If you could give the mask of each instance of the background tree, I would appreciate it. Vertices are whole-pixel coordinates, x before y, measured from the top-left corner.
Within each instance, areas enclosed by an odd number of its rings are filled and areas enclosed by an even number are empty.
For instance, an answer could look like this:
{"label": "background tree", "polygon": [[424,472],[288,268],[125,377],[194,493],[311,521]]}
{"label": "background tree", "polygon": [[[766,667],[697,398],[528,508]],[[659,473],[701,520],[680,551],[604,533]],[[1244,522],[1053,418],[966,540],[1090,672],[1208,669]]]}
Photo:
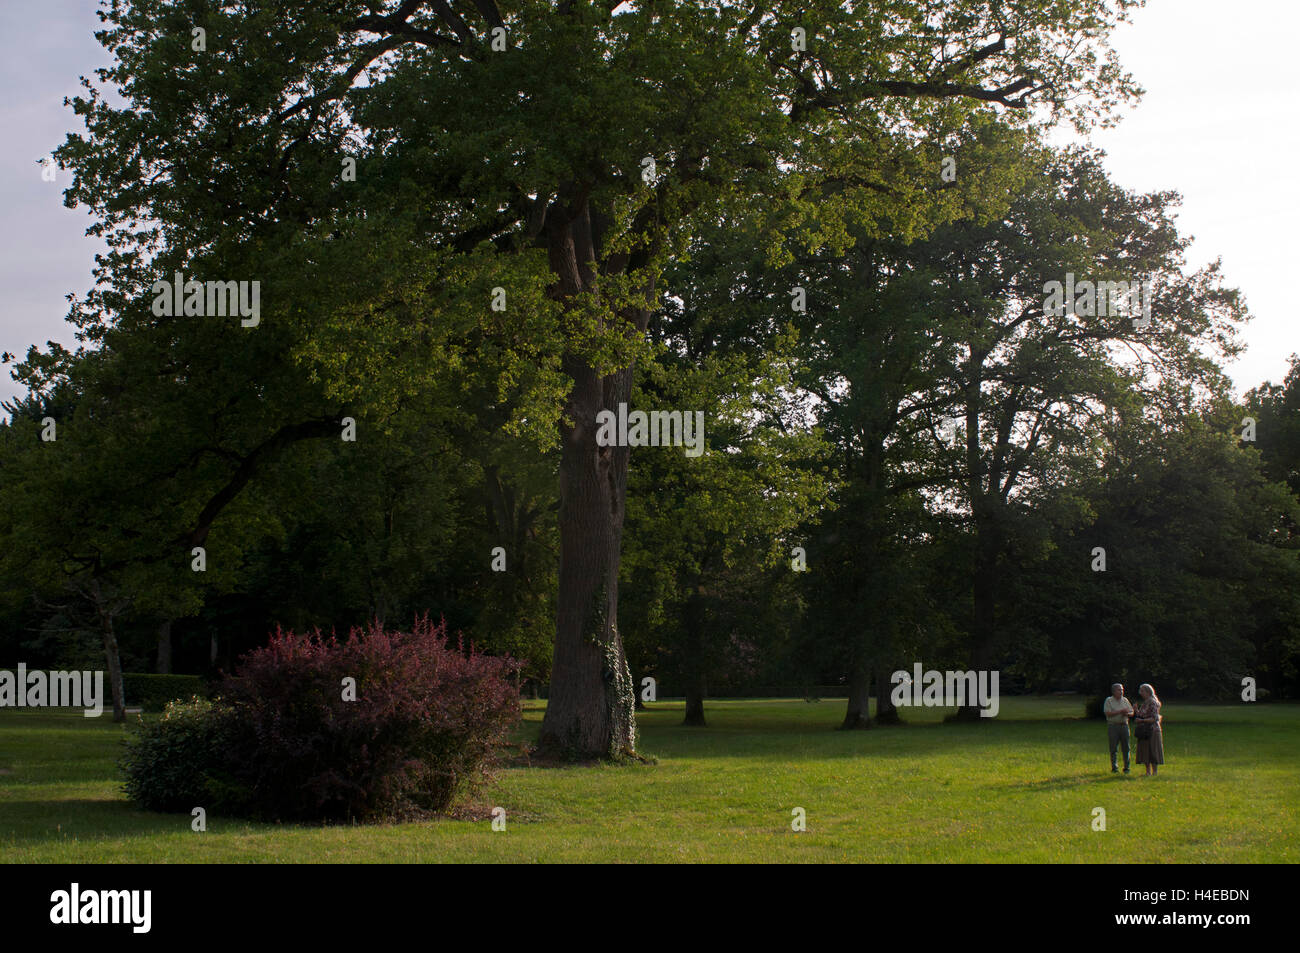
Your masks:
{"label": "background tree", "polygon": [[[1247,415],[1251,415],[1255,422],[1253,443],[1260,453],[1265,473],[1273,480],[1286,482],[1294,494],[1300,495],[1300,355],[1293,354],[1290,359],[1288,372],[1281,384],[1268,382],[1248,392],[1243,401]],[[1232,424],[1240,434],[1245,434],[1247,422],[1243,419]]]}
{"label": "background tree", "polygon": [[[801,331],[800,385],[814,396],[817,418],[834,442],[833,475],[837,505],[821,522],[815,537],[817,571],[809,575],[810,599],[819,608],[807,629],[821,663],[843,670],[848,696],[843,728],[870,727],[869,696],[874,676],[879,716],[896,721],[889,697],[900,644],[934,646],[938,641],[917,634],[946,632],[950,626],[929,588],[928,551],[939,530],[927,508],[925,492],[941,492],[952,481],[945,469],[924,464],[947,437],[939,436],[952,399],[940,386],[961,333],[960,318],[946,307],[947,264],[935,250],[939,242],[916,241],[901,226],[882,233],[855,234],[853,247],[798,254],[779,280],[808,285],[808,306],[794,316]],[[989,222],[1007,214],[1009,199],[1024,187],[1023,135],[999,122],[972,116],[963,127],[947,135],[931,162],[932,177],[956,205],[959,219]],[[944,152],[961,172],[950,179],[942,175]]]}
{"label": "background tree", "polygon": [[676,294],[664,302],[650,326],[650,339],[660,351],[643,369],[632,407],[704,414],[701,452],[674,447],[641,450],[632,468],[623,579],[633,587],[630,628],[662,648],[656,661],[683,687],[686,701],[685,725],[703,725],[708,679],[729,659],[755,657],[788,630],[788,625],[758,625],[759,618],[774,622],[768,597],[790,589],[772,585],[772,576],[792,572],[793,530],[821,505],[826,494],[817,468],[824,446],[811,424],[794,383],[794,341],[790,329],[772,318],[771,300],[742,273],[731,271],[736,251],[757,248],[752,221],[721,221],[667,273]]}
{"label": "background tree", "polygon": [[[1168,194],[1135,195],[1109,183],[1096,158],[1083,151],[1054,155],[1030,152],[1030,186],[1015,199],[1006,219],[989,223],[957,222],[917,248],[919,253],[936,255],[950,277],[941,305],[960,318],[960,333],[948,342],[951,365],[936,379],[934,392],[949,402],[961,426],[953,447],[936,441],[933,463],[936,480],[955,473],[961,476],[935,503],[965,512],[973,543],[970,667],[992,668],[999,639],[1008,630],[997,621],[1001,585],[1011,572],[1010,552],[1032,559],[1050,537],[1053,509],[1046,501],[1053,487],[1070,483],[1076,473],[1095,465],[1102,441],[1097,428],[1107,409],[1135,401],[1155,400],[1161,387],[1191,388],[1202,394],[1225,393],[1226,379],[1213,358],[1236,354],[1235,327],[1246,315],[1237,291],[1222,287],[1217,263],[1185,275],[1183,252],[1189,240],[1179,237],[1171,216],[1176,197]],[[1141,326],[1140,317],[1108,308],[1053,315],[1045,311],[1047,281],[1065,281],[1068,273],[1093,282],[1150,280],[1154,289],[1150,326]],[[976,706],[965,706],[961,717],[979,717]]]}
{"label": "background tree", "polygon": [[[1059,535],[1048,559],[1017,574],[1017,598],[1006,623],[1020,634],[1017,666],[1033,687],[1083,689],[1100,695],[1112,681],[1150,681],[1172,694],[1222,699],[1238,698],[1244,676],[1253,676],[1264,689],[1277,690],[1294,672],[1297,624],[1296,498],[1284,486],[1263,476],[1257,455],[1237,444],[1235,432],[1222,424],[1238,415],[1212,404],[1184,402],[1180,413],[1163,417],[1140,407],[1108,418],[1104,456],[1093,480],[1070,491],[1085,501],[1088,519]],[[1095,558],[1099,549],[1105,552],[1104,570]]]}

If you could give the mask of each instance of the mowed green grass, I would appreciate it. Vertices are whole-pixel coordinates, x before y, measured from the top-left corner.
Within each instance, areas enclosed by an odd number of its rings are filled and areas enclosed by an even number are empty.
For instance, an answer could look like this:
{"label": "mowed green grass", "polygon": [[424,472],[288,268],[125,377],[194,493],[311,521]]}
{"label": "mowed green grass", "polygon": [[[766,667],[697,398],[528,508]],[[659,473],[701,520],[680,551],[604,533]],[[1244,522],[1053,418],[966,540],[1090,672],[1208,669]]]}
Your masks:
{"label": "mowed green grass", "polygon": [[[115,767],[124,727],[62,711],[0,710],[0,859],[9,862],[831,862],[1300,862],[1300,705],[1166,706],[1166,764],[1155,779],[1109,774],[1104,725],[1082,719],[1080,698],[1004,699],[998,719],[975,725],[942,725],[943,710],[908,709],[909,725],[853,733],[833,730],[844,713],[841,699],[711,701],[706,728],[680,728],[681,703],[656,703],[639,716],[641,750],[659,759],[652,765],[505,768],[478,800],[507,810],[507,830],[494,833],[489,820],[441,820],[419,823],[325,827],[257,824],[210,815],[205,834],[191,831],[191,817],[138,811],[122,795]],[[520,740],[535,738],[543,708],[527,702]],[[792,808],[806,810],[807,831],[791,831]],[[1105,808],[1106,831],[1093,831],[1093,809]]]}

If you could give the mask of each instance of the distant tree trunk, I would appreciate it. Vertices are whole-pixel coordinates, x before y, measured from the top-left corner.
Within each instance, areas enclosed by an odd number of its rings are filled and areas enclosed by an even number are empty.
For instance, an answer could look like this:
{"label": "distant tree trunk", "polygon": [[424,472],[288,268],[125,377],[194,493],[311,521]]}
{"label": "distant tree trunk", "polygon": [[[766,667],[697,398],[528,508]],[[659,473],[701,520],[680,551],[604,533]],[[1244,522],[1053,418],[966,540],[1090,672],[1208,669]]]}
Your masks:
{"label": "distant tree trunk", "polygon": [[156,672],[160,674],[172,674],[172,655],[171,620],[165,620],[159,624],[157,636],[157,651]]}
{"label": "distant tree trunk", "polygon": [[704,701],[706,694],[706,684],[702,673],[697,673],[688,678],[686,686],[686,703],[685,714],[682,724],[686,726],[707,726],[704,711]]}
{"label": "distant tree trunk", "polygon": [[115,610],[109,606],[98,580],[94,580],[91,587],[100,624],[102,642],[105,654],[113,705],[113,722],[118,723],[125,721],[124,689],[118,644],[115,634],[113,621]]}
{"label": "distant tree trunk", "polygon": [[841,730],[858,730],[872,727],[869,705],[870,673],[865,660],[856,656],[851,667],[848,688],[848,702],[845,717],[841,725]]}
{"label": "distant tree trunk", "polygon": [[[970,366],[974,369],[966,385],[967,490],[969,497],[975,537],[975,551],[972,579],[971,667],[978,672],[987,669],[996,632],[996,608],[1000,542],[998,501],[992,494],[998,483],[997,474],[986,474],[980,441],[980,411],[982,406],[981,367],[986,353],[971,351]],[[980,707],[977,700],[959,707],[951,719],[957,721],[982,721]],[[984,489],[987,475],[992,485],[989,490]]]}
{"label": "distant tree trunk", "polygon": [[879,572],[879,553],[883,543],[879,511],[883,505],[879,491],[884,479],[883,437],[873,443],[865,455],[862,471],[865,475],[867,494],[857,532],[859,544],[855,565],[858,583],[854,588],[859,613],[850,649],[847,707],[841,730],[859,730],[871,728],[870,699],[871,674],[870,657],[880,633],[878,601],[875,594],[880,591]]}
{"label": "distant tree trunk", "polygon": [[[983,531],[977,530],[976,549],[977,553],[973,576],[973,617],[969,663],[973,671],[988,671],[992,658],[993,643],[996,635],[997,573],[998,552],[994,529],[988,528]],[[951,718],[957,721],[983,721],[979,701],[967,699],[968,704],[961,706]]]}
{"label": "distant tree trunk", "polygon": [[111,618],[105,617],[102,635],[113,701],[113,721],[119,723],[125,720],[124,688],[118,646]]}
{"label": "distant tree trunk", "polygon": [[704,636],[703,627],[707,624],[702,600],[697,591],[688,596],[683,613],[683,620],[685,628],[685,692],[686,704],[683,726],[705,726],[704,701],[707,691],[706,667],[704,656]]}

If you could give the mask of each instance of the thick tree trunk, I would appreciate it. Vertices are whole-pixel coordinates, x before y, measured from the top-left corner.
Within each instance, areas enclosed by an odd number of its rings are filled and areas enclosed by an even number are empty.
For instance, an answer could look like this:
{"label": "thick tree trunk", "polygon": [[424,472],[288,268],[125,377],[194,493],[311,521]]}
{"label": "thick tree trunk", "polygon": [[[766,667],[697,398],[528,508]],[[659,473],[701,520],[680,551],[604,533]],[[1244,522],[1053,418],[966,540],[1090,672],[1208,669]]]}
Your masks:
{"label": "thick tree trunk", "polygon": [[626,472],[626,449],[595,447],[594,411],[566,434],[561,463],[561,505],[559,515],[561,545],[556,636],[550,696],[540,738],[541,747],[571,757],[620,757],[634,751],[633,686],[617,625],[617,594],[623,500],[620,483]]}
{"label": "thick tree trunk", "polygon": [[165,620],[158,626],[157,641],[157,650],[156,673],[161,674],[172,674],[172,657],[171,620]]}
{"label": "thick tree trunk", "polygon": [[[560,546],[556,633],[550,693],[539,739],[539,749],[568,758],[621,758],[635,753],[634,689],[617,624],[619,566],[629,448],[597,446],[597,413],[631,399],[632,367],[603,375],[580,357],[566,354],[562,367],[573,383],[561,425],[560,504],[558,519]],[[584,198],[575,206],[558,200],[550,207],[546,224],[550,266],[558,281],[550,293],[567,304],[583,292],[594,293],[597,277],[590,265],[595,259],[591,220]],[[643,333],[649,316],[643,309],[624,322],[629,333]]]}
{"label": "thick tree trunk", "polygon": [[868,729],[872,726],[869,706],[870,672],[864,660],[855,659],[851,668],[848,687],[848,700],[845,718],[841,726],[842,730]]}
{"label": "thick tree trunk", "polygon": [[877,709],[875,718],[876,724],[902,724],[898,710],[892,699],[893,683],[891,679],[892,672],[885,666],[879,666],[876,678],[876,700]]}

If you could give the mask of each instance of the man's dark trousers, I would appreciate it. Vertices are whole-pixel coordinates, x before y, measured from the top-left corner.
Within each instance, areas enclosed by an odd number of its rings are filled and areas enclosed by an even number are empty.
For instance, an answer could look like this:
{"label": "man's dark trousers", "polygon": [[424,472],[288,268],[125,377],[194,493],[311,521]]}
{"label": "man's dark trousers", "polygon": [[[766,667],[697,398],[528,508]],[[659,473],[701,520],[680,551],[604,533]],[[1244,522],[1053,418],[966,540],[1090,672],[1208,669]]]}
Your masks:
{"label": "man's dark trousers", "polygon": [[1117,746],[1122,747],[1125,771],[1129,769],[1130,763],[1129,728],[1127,722],[1120,724],[1108,724],[1108,736],[1110,757],[1112,769],[1116,769],[1116,754]]}

